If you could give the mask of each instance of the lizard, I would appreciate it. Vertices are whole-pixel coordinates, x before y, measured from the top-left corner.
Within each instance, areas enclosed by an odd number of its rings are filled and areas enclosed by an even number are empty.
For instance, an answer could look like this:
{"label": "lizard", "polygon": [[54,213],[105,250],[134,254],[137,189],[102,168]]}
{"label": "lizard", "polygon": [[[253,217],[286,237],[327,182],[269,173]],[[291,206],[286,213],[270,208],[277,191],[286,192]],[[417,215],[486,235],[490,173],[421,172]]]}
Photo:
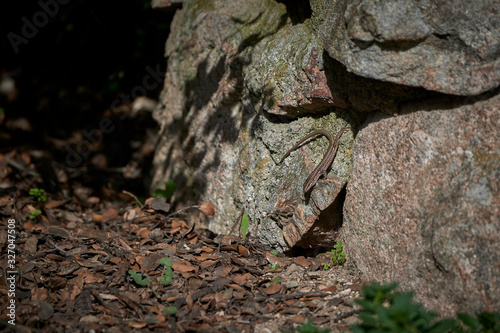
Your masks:
{"label": "lizard", "polygon": [[317,135],[322,135],[326,136],[329,141],[329,146],[327,150],[324,155],[322,160],[312,172],[306,180],[303,186],[303,192],[306,193],[310,191],[316,184],[320,177],[327,177],[327,170],[332,163],[336,154],[338,147],[338,143],[339,139],[345,130],[349,128],[349,126],[345,126],[339,131],[335,137],[332,133],[326,130],[322,129],[318,129],[313,131],[307,135],[295,144],[292,148],[287,151],[278,164],[280,164],[293,151],[297,148],[304,142],[309,139]]}

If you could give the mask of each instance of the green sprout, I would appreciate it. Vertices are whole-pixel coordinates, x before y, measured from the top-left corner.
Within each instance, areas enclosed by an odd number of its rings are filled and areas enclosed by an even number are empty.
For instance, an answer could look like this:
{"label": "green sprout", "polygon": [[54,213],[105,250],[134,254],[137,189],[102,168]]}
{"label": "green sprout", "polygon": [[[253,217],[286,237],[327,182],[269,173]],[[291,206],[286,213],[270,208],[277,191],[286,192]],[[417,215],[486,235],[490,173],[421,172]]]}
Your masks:
{"label": "green sprout", "polygon": [[167,180],[165,184],[165,188],[163,189],[156,189],[155,192],[155,196],[158,197],[162,197],[168,199],[170,199],[176,191],[177,187],[176,183],[172,180]]}
{"label": "green sprout", "polygon": [[174,306],[168,306],[170,307],[165,307],[163,308],[163,312],[166,314],[172,315],[176,313],[179,310]]}
{"label": "green sprout", "polygon": [[173,264],[171,260],[167,258],[163,258],[160,260],[160,264],[164,265],[165,267],[163,271],[163,274],[160,280],[161,285],[166,285],[171,283],[173,278],[174,272],[173,274],[172,268]]}
{"label": "green sprout", "polygon": [[246,237],[249,223],[249,219],[247,214],[243,214],[241,222],[241,224],[242,238],[245,239]]}
{"label": "green sprout", "polygon": [[295,329],[297,332],[302,333],[328,333],[331,331],[328,329],[324,329],[316,327],[309,319],[307,322],[300,326]]}
{"label": "green sprout", "polygon": [[34,210],[30,213],[29,218],[33,220],[37,218],[38,216],[42,215],[42,211],[40,209],[36,209]]}
{"label": "green sprout", "polygon": [[46,202],[46,193],[44,189],[31,188],[29,191],[29,194],[37,199],[38,202]]}
{"label": "green sprout", "polygon": [[342,242],[338,240],[331,251],[331,257],[334,264],[339,264],[341,261],[346,259],[346,255],[342,250]]}
{"label": "green sprout", "polygon": [[137,273],[135,270],[131,269],[128,272],[131,277],[132,277],[135,283],[141,286],[147,286],[149,282],[149,278],[143,278],[143,277],[141,273]]}
{"label": "green sprout", "polygon": [[280,266],[277,262],[273,264],[269,264],[269,268],[273,270],[274,270],[280,267]]}

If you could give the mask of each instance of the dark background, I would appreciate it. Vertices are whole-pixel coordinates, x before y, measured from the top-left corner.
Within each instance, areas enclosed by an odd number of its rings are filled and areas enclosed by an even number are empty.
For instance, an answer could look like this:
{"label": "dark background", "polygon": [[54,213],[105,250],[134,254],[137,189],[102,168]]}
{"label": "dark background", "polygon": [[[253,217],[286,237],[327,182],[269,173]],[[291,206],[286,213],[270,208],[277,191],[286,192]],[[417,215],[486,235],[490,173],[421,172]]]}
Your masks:
{"label": "dark background", "polygon": [[[6,119],[12,117],[27,116],[35,130],[51,130],[51,134],[63,138],[68,135],[68,131],[88,125],[92,126],[94,119],[98,119],[104,108],[109,108],[112,101],[131,90],[134,86],[141,85],[143,78],[147,75],[146,66],[154,68],[158,65],[165,71],[164,47],[173,13],[152,9],[149,0],[108,1],[80,0],[65,0],[66,4],[60,4],[55,0],[44,0],[40,1],[10,1],[2,6],[0,17],[1,33],[1,70],[3,75],[8,74],[15,80],[19,95],[15,102],[7,102],[4,97],[0,106],[4,109]],[[38,12],[46,12],[40,3],[44,3],[53,12],[47,23],[39,26],[35,36],[27,38],[27,42],[18,45],[19,51],[15,52],[7,34],[12,33],[23,38],[23,28],[26,24],[23,17],[33,24],[36,18],[43,23],[43,16]],[[160,84],[157,89],[148,92],[149,97],[156,97],[161,89]]]}
{"label": "dark background", "polygon": [[[78,178],[80,182],[92,184],[97,188],[109,179],[109,170],[127,165],[134,157],[146,176],[152,154],[140,153],[142,147],[134,148],[133,142],[141,142],[144,147],[146,130],[157,126],[149,113],[147,121],[119,117],[111,111],[113,102],[132,92],[134,87],[142,86],[144,78],[150,73],[145,69],[166,71],[165,44],[175,10],[152,9],[150,0],[69,0],[43,0],[39,1],[5,1],[0,7],[0,25],[1,47],[0,59],[1,83],[7,76],[15,82],[16,98],[9,98],[5,93],[0,95],[0,154],[29,154],[34,157],[33,151],[45,151],[50,157],[52,165],[67,166],[68,151],[78,149],[82,141],[82,133],[98,129],[100,121],[105,118],[111,118],[116,128],[112,133],[106,134],[101,144],[93,147],[77,167],[84,175]],[[157,99],[164,82],[160,82],[155,89],[146,90],[149,97]],[[91,160],[99,154],[107,158],[103,168],[98,166]],[[143,179],[137,191],[147,192],[147,180]],[[116,191],[131,185],[129,180],[124,180],[122,186],[117,186]],[[12,44],[13,37],[20,40],[17,52]]]}

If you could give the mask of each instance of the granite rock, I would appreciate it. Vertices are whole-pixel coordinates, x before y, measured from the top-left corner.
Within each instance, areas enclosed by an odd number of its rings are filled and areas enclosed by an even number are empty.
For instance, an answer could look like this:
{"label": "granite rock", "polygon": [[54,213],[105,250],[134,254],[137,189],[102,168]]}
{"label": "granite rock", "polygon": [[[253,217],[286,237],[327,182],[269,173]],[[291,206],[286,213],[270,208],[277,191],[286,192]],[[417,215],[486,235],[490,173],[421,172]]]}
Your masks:
{"label": "granite rock", "polygon": [[[208,2],[190,0],[183,3],[183,9],[176,13],[166,47],[168,66],[160,107],[153,114],[161,126],[161,136],[155,156],[152,189],[161,188],[167,179],[173,179],[178,185],[175,199],[187,204],[197,204],[201,201],[212,201],[217,207],[217,215],[206,225],[215,232],[230,232],[243,207],[251,219],[250,232],[276,248],[287,249],[301,242],[303,235],[308,234],[304,247],[313,241],[331,243],[340,224],[341,208],[337,199],[347,180],[352,135],[345,133],[328,179],[312,193],[312,200],[307,200],[300,190],[304,180],[321,159],[327,146],[326,139],[318,139],[292,155],[282,166],[277,161],[289,145],[315,128],[321,127],[335,132],[348,122],[355,127],[360,121],[353,116],[345,95],[332,93],[327,81],[321,44],[312,29],[310,21],[292,19],[284,4],[268,0],[219,0]],[[293,219],[279,222],[268,218],[292,207],[279,205],[284,202],[295,202]],[[298,116],[312,113],[319,115],[313,120],[304,116],[291,123],[285,118],[280,120],[279,116],[288,115]],[[336,202],[336,213],[330,216],[321,213]],[[290,169],[290,161],[295,161]]]}
{"label": "granite rock", "polygon": [[348,70],[360,76],[450,94],[469,96],[476,95],[494,89],[500,85],[500,37],[499,0],[486,1],[438,0],[312,0],[315,27],[322,38],[328,54],[346,66]]}
{"label": "granite rock", "polygon": [[418,302],[445,315],[452,315],[456,312],[474,313],[485,310],[491,311],[500,309],[500,209],[500,94],[489,98],[460,106],[442,102],[447,108],[434,108],[430,112],[428,104],[422,103],[407,107],[404,113],[395,117],[378,115],[368,120],[355,139],[353,150],[353,161],[344,209],[344,223],[341,231],[348,255],[367,278],[383,282],[399,281],[403,289],[415,289]]}
{"label": "granite rock", "polygon": [[[172,201],[188,206],[210,201],[217,206],[217,215],[202,223],[213,231],[227,233],[233,228],[242,209],[250,216],[249,233],[275,249],[288,250],[294,246],[333,246],[339,230],[348,256],[368,278],[385,282],[400,281],[402,289],[413,289],[423,304],[444,314],[498,309],[500,292],[499,203],[500,155],[499,76],[498,0],[472,2],[423,0],[419,1],[401,0],[310,0],[311,10],[297,10],[296,2],[265,0],[185,0],[175,15],[166,49],[168,67],[160,103],[154,114],[161,127],[154,163],[152,189],[161,188],[167,179],[173,179],[179,187]],[[321,159],[327,146],[326,138],[314,139],[295,151],[281,164],[276,163],[294,143],[314,129],[321,128],[336,132],[347,123],[352,128],[342,136],[337,155],[326,179],[322,179],[309,195],[302,193],[303,182]],[[359,130],[368,115],[371,119]]]}

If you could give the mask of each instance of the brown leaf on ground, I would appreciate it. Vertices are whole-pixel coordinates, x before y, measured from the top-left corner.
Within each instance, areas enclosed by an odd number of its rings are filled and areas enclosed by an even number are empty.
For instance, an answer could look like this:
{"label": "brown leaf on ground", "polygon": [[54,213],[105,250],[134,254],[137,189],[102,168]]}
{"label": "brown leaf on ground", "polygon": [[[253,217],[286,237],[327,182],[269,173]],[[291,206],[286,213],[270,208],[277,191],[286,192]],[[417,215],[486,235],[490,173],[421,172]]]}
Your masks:
{"label": "brown leaf on ground", "polygon": [[266,258],[269,263],[273,265],[276,264],[277,264],[281,267],[285,267],[288,263],[288,261],[284,259],[270,253],[271,252],[266,252]]}
{"label": "brown leaf on ground", "polygon": [[246,273],[244,274],[236,275],[233,279],[234,282],[240,285],[245,285],[249,279],[252,275],[250,273]]}
{"label": "brown leaf on ground", "polygon": [[204,202],[199,208],[199,209],[203,214],[207,216],[211,216],[215,215],[215,206],[210,202]]}
{"label": "brown leaf on ground", "polygon": [[24,246],[26,253],[34,253],[38,250],[37,249],[38,240],[36,236],[30,236],[26,241]]}
{"label": "brown leaf on ground", "polygon": [[188,261],[183,260],[173,261],[172,269],[177,272],[187,272],[196,271],[196,267],[191,265]]}
{"label": "brown leaf on ground", "polygon": [[66,202],[66,200],[53,200],[44,204],[44,207],[47,209],[53,209],[61,206],[65,204]]}
{"label": "brown leaf on ground", "polygon": [[296,257],[298,258],[294,258],[293,262],[296,263],[296,264],[307,268],[308,267],[311,265],[310,261],[303,257]]}
{"label": "brown leaf on ground", "polygon": [[168,213],[170,209],[170,204],[165,201],[165,198],[153,198],[150,200],[146,201],[146,202],[153,210],[158,211],[162,211],[166,213]]}
{"label": "brown leaf on ground", "polygon": [[71,236],[69,232],[63,228],[57,227],[49,227],[47,230],[47,234],[48,234],[55,237],[59,237],[64,239],[68,239],[72,237]]}
{"label": "brown leaf on ground", "polygon": [[102,222],[108,222],[118,217],[118,211],[113,208],[111,208],[107,210],[102,214]]}
{"label": "brown leaf on ground", "polygon": [[272,283],[269,287],[266,288],[266,294],[269,295],[275,294],[280,292],[282,287],[281,284],[276,283]]}

